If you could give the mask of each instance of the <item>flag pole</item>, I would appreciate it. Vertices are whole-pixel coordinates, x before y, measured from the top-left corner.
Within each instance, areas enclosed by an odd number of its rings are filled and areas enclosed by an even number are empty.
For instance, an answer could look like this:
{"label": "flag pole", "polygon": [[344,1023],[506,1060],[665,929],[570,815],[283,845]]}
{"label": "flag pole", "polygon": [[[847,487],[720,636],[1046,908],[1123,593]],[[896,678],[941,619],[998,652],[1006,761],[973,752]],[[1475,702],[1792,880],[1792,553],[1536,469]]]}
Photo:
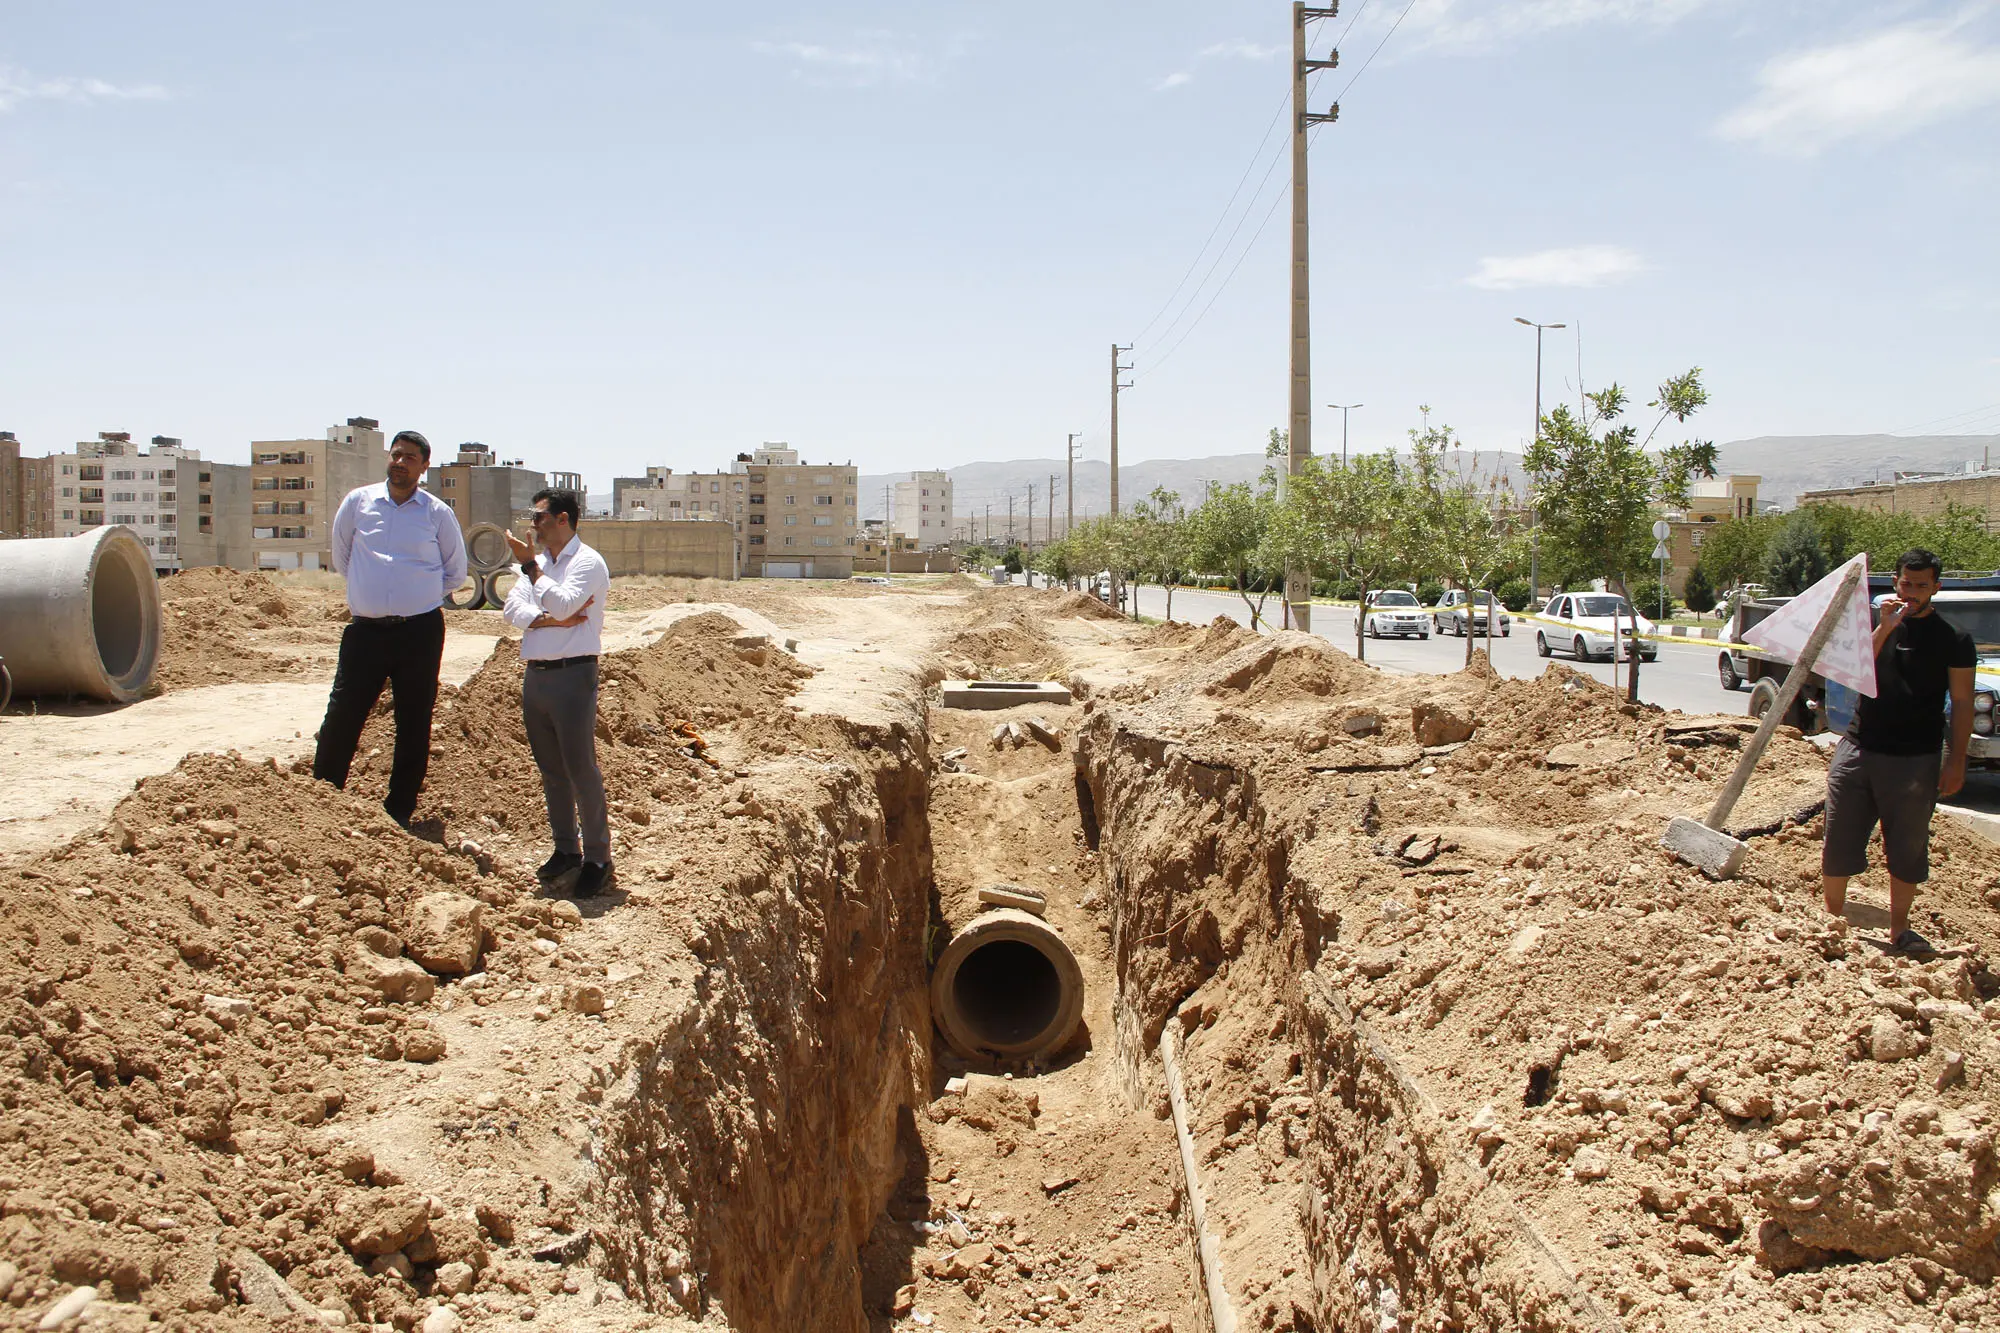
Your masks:
{"label": "flag pole", "polygon": [[1775,701],[1766,713],[1729,779],[1703,822],[1709,829],[1721,831],[1781,720],[1790,710],[1825,645],[1842,617],[1847,614],[1847,603],[1865,572],[1865,562],[1855,562],[1847,571],[1833,597],[1787,675]]}

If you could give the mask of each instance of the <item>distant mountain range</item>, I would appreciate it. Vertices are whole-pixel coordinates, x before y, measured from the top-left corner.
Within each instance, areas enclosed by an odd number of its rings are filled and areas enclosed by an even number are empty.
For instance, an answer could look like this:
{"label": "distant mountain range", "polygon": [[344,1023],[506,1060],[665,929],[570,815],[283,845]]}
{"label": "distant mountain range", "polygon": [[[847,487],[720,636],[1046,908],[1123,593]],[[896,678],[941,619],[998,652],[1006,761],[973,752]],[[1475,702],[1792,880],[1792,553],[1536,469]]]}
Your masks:
{"label": "distant mountain range", "polygon": [[[2000,447],[2000,435],[1958,436],[1893,436],[1879,435],[1769,436],[1723,443],[1718,450],[1723,472],[1761,475],[1760,499],[1790,508],[1801,491],[1890,479],[1896,471],[1952,471],[1985,464]],[[1047,519],[1049,477],[1057,478],[1055,509],[1059,522],[1066,511],[1066,466],[1059,458],[970,463],[950,469],[957,517],[984,521],[990,504],[994,533],[1004,532],[1009,496],[1013,497],[1016,531],[1025,532],[1028,490],[1032,486],[1038,532]],[[1184,502],[1195,503],[1207,482],[1254,481],[1270,461],[1256,452],[1185,460],[1144,460],[1120,467],[1121,508],[1161,487],[1179,494]],[[1079,461],[1075,470],[1077,519],[1109,511],[1109,467],[1101,461]],[[863,475],[859,480],[863,517],[885,517],[885,489],[909,474]],[[1518,453],[1479,453],[1475,464],[1485,473],[1497,471],[1518,490],[1523,488]],[[1474,455],[1447,455],[1446,467],[1472,466]]]}

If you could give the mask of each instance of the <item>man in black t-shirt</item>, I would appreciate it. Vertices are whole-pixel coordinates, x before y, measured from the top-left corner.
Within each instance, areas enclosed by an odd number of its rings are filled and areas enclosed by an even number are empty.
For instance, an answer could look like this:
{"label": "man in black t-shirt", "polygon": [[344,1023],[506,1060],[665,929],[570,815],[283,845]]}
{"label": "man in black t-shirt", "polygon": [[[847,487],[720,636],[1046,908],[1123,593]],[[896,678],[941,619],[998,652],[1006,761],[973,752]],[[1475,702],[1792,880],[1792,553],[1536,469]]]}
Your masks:
{"label": "man in black t-shirt", "polygon": [[[1931,606],[1942,568],[1937,556],[1919,548],[1898,558],[1895,594],[1882,602],[1873,638],[1878,693],[1859,699],[1852,725],[1837,747],[1828,772],[1822,887],[1827,911],[1842,917],[1848,880],[1867,868],[1867,844],[1879,820],[1890,879],[1890,943],[1895,949],[1923,945],[1907,926],[1917,884],[1928,879],[1928,826],[1937,800],[1954,794],[1963,786],[1972,721],[1976,648],[1970,636],[1952,627]],[[1948,748],[1945,707],[1947,694],[1951,703]]]}

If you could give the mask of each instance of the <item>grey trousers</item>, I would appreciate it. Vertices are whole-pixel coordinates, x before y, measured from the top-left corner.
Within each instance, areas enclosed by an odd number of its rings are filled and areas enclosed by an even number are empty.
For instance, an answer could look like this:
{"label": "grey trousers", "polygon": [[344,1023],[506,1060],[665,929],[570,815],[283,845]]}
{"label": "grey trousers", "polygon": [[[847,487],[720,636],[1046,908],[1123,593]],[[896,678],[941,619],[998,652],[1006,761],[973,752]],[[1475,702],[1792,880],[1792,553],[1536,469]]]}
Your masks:
{"label": "grey trousers", "polygon": [[610,864],[611,847],[606,796],[595,752],[595,729],[598,689],[598,662],[593,661],[545,670],[530,665],[525,669],[522,696],[523,719],[530,747],[541,775],[550,826],[557,851],[581,855],[588,863]]}

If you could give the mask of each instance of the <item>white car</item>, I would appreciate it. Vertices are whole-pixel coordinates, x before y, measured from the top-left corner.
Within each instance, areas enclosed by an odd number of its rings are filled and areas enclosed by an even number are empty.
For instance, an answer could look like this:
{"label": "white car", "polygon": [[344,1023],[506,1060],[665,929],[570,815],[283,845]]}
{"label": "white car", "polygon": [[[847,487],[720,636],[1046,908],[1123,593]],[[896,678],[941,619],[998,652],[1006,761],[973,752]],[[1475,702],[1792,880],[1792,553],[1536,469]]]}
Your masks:
{"label": "white car", "polygon": [[1413,593],[1399,589],[1388,589],[1371,594],[1364,624],[1364,634],[1379,639],[1387,636],[1429,638],[1431,626],[1425,609]]}
{"label": "white car", "polygon": [[888,577],[876,575],[864,575],[851,575],[851,582],[856,584],[869,585],[889,586],[892,582]]}
{"label": "white car", "polygon": [[[1631,605],[1625,598],[1614,593],[1560,593],[1550,599],[1542,614],[1558,624],[1537,627],[1536,652],[1546,658],[1557,648],[1568,652],[1577,660],[1628,660],[1632,642]],[[1642,661],[1657,660],[1658,645],[1641,639],[1637,646]],[[1653,623],[1643,616],[1637,616],[1637,630],[1641,636],[1654,632]]]}

